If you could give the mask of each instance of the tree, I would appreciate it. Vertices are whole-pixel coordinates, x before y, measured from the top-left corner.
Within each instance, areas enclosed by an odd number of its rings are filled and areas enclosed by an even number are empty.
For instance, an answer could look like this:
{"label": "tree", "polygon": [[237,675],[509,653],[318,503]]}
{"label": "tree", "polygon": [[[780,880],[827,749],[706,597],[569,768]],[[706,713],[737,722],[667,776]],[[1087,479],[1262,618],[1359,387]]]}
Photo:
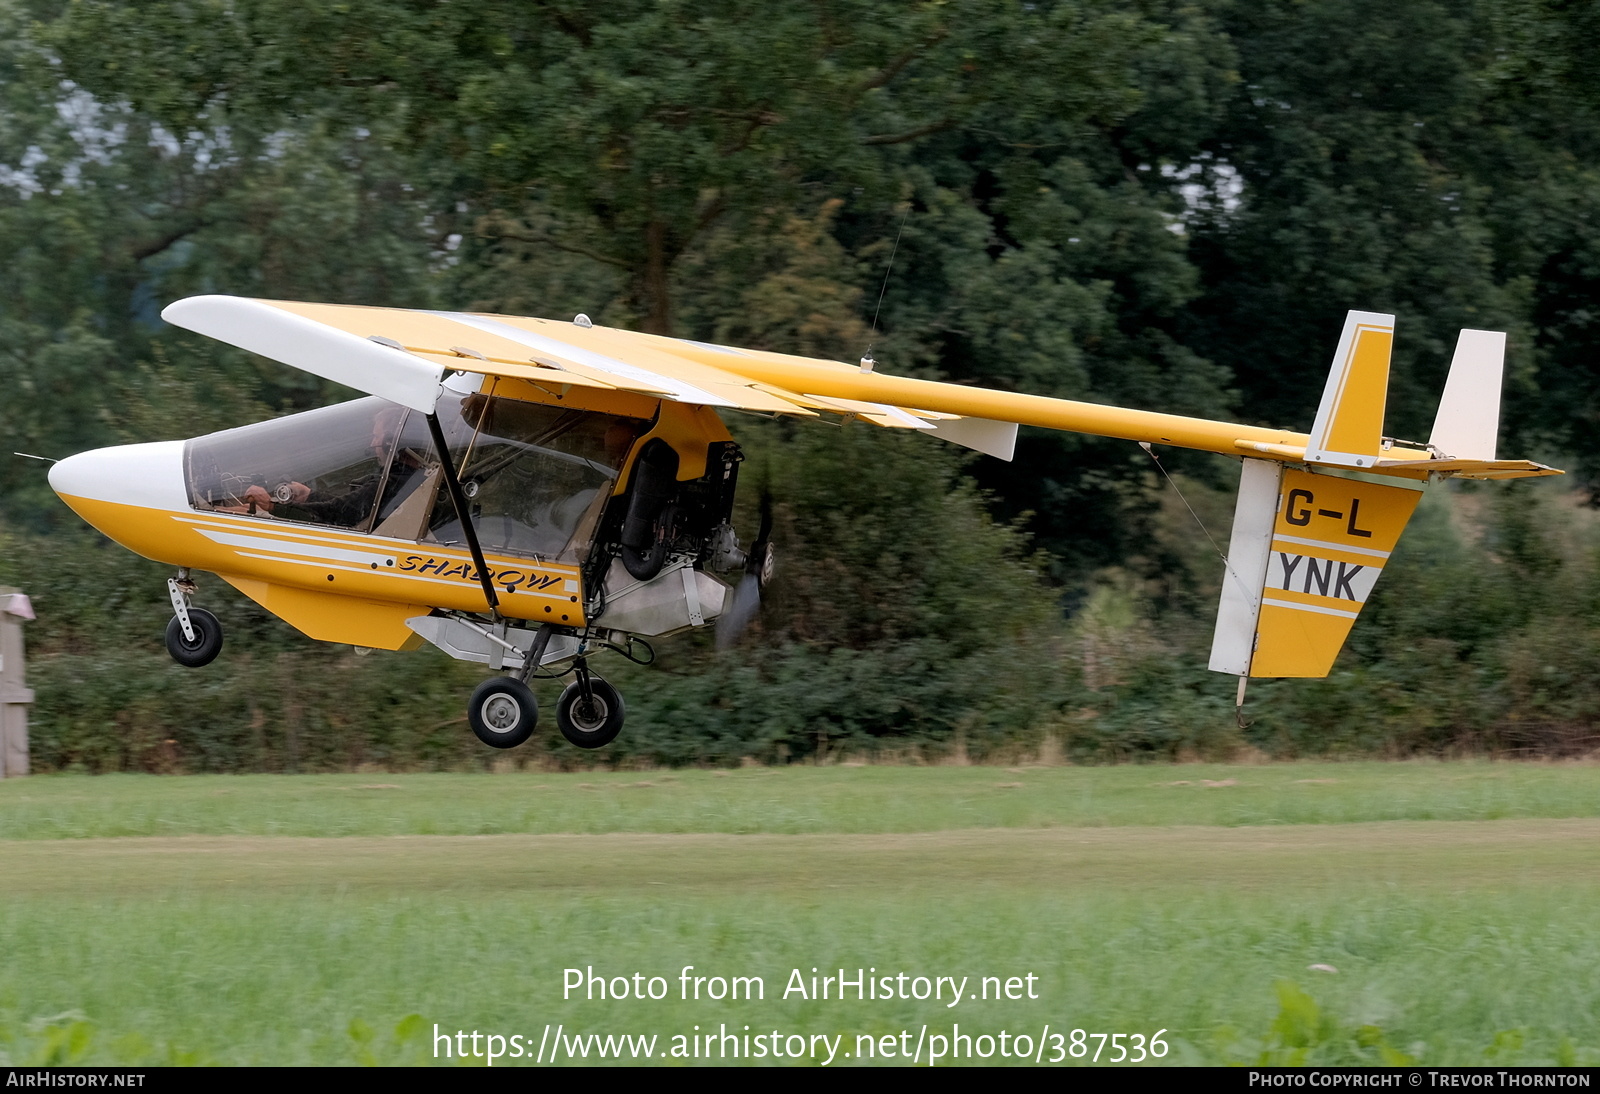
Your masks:
{"label": "tree", "polygon": [[493,236],[528,238],[622,270],[635,320],[645,330],[673,330],[672,270],[704,233],[721,222],[793,202],[808,180],[871,182],[882,170],[873,152],[976,125],[1024,127],[1029,118],[1057,127],[1123,112],[1135,97],[1125,69],[1153,31],[1139,16],[1096,2],[1014,5],[985,0],[906,6],[866,0],[798,8],[729,0],[714,4],[634,2],[610,5],[487,3],[468,6],[404,0],[366,0],[322,9],[265,0],[240,4],[153,3],[138,9],[94,0],[69,6],[41,5],[53,17],[41,35],[71,77],[104,99],[123,99],[177,133],[239,126],[267,141],[286,120],[325,117],[388,136],[408,149],[437,198],[440,218],[478,213]]}
{"label": "tree", "polygon": [[1214,5],[1238,53],[1241,81],[1224,123],[1197,155],[1197,184],[1235,186],[1237,205],[1213,205],[1195,222],[1195,255],[1206,289],[1184,334],[1187,344],[1232,370],[1250,420],[1304,428],[1312,414],[1343,314],[1349,308],[1394,311],[1397,321],[1388,428],[1396,436],[1425,439],[1459,327],[1509,330],[1508,426],[1519,446],[1573,447],[1590,463],[1600,432],[1591,431],[1594,342],[1584,306],[1600,193],[1596,82],[1582,44],[1594,41],[1596,19],[1588,7],[1529,0],[1440,0],[1403,4],[1314,2]]}

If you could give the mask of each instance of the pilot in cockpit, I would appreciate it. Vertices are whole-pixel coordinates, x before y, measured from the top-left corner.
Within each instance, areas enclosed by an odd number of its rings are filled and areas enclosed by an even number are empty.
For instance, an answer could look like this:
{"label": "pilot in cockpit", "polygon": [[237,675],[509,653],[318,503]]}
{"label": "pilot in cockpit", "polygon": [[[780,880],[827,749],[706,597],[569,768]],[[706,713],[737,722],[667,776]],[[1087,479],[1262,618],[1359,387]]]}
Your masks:
{"label": "pilot in cockpit", "polygon": [[427,476],[423,459],[409,448],[397,453],[390,466],[388,456],[404,417],[405,408],[391,405],[380,409],[373,419],[370,447],[374,465],[369,473],[349,483],[341,491],[317,490],[302,482],[292,481],[282,484],[271,494],[261,485],[252,485],[243,493],[243,501],[255,510],[271,514],[280,505],[294,511],[283,516],[353,529],[364,524],[377,506],[376,520],[382,520],[402,496],[417,488]]}

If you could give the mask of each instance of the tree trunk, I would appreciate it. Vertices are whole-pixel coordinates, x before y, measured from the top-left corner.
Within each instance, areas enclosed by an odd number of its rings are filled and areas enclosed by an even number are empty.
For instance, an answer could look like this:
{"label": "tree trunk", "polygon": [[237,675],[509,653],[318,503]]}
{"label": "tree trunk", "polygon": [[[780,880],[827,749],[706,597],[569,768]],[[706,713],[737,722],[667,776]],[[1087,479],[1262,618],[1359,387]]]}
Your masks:
{"label": "tree trunk", "polygon": [[668,276],[670,261],[667,253],[666,226],[662,220],[651,220],[646,230],[647,255],[641,293],[644,316],[642,325],[644,332],[663,335],[671,335],[671,302]]}

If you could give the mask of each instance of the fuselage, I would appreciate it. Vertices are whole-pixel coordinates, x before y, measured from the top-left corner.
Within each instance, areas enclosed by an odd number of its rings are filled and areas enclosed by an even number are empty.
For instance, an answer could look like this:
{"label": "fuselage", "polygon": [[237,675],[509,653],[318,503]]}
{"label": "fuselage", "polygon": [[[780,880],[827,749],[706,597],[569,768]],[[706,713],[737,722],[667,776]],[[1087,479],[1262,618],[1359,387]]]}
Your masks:
{"label": "fuselage", "polygon": [[[403,621],[436,608],[474,612],[485,610],[484,595],[467,549],[276,519],[263,511],[255,514],[197,510],[190,502],[183,475],[184,440],[95,449],[60,461],[51,469],[50,485],[81,518],[119,544],[143,556],[172,566],[213,572],[315,638],[381,648],[400,649],[415,638]],[[485,551],[504,616],[578,626],[585,624],[582,576],[579,566]]]}
{"label": "fuselage", "polygon": [[[212,572],[313,638],[386,649],[406,648],[418,640],[406,620],[435,611],[487,612],[485,593],[422,415],[373,397],[193,439],[121,446],[80,453],[54,464],[49,482],[63,500],[89,524],[139,555],[177,567]],[[575,629],[588,625],[585,569],[609,502],[622,491],[632,457],[647,441],[659,437],[693,457],[680,461],[685,475],[705,475],[707,443],[719,442],[720,424],[641,400],[616,408],[486,395],[474,384],[441,399],[439,416],[503,618]]]}

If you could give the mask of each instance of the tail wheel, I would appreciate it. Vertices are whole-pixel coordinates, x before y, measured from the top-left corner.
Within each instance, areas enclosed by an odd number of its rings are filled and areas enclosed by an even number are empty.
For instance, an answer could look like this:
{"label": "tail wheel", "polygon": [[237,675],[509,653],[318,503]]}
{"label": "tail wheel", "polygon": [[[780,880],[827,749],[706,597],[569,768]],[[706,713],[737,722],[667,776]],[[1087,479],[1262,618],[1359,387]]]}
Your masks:
{"label": "tail wheel", "polygon": [[506,749],[517,746],[528,740],[537,726],[538,708],[536,699],[527,685],[511,677],[500,676],[487,679],[475,689],[468,706],[468,722],[478,739],[491,747]]}
{"label": "tail wheel", "polygon": [[556,715],[558,728],[567,740],[580,748],[597,749],[613,741],[622,728],[625,717],[625,706],[618,690],[599,677],[590,676],[588,684],[589,695],[584,697],[582,682],[573,682],[564,689],[557,702]]}
{"label": "tail wheel", "polygon": [[165,633],[166,648],[174,661],[187,667],[201,667],[212,662],[219,655],[223,642],[222,628],[218,619],[205,609],[191,607],[186,610],[194,638],[186,637],[180,620],[175,616],[170,620]]}

